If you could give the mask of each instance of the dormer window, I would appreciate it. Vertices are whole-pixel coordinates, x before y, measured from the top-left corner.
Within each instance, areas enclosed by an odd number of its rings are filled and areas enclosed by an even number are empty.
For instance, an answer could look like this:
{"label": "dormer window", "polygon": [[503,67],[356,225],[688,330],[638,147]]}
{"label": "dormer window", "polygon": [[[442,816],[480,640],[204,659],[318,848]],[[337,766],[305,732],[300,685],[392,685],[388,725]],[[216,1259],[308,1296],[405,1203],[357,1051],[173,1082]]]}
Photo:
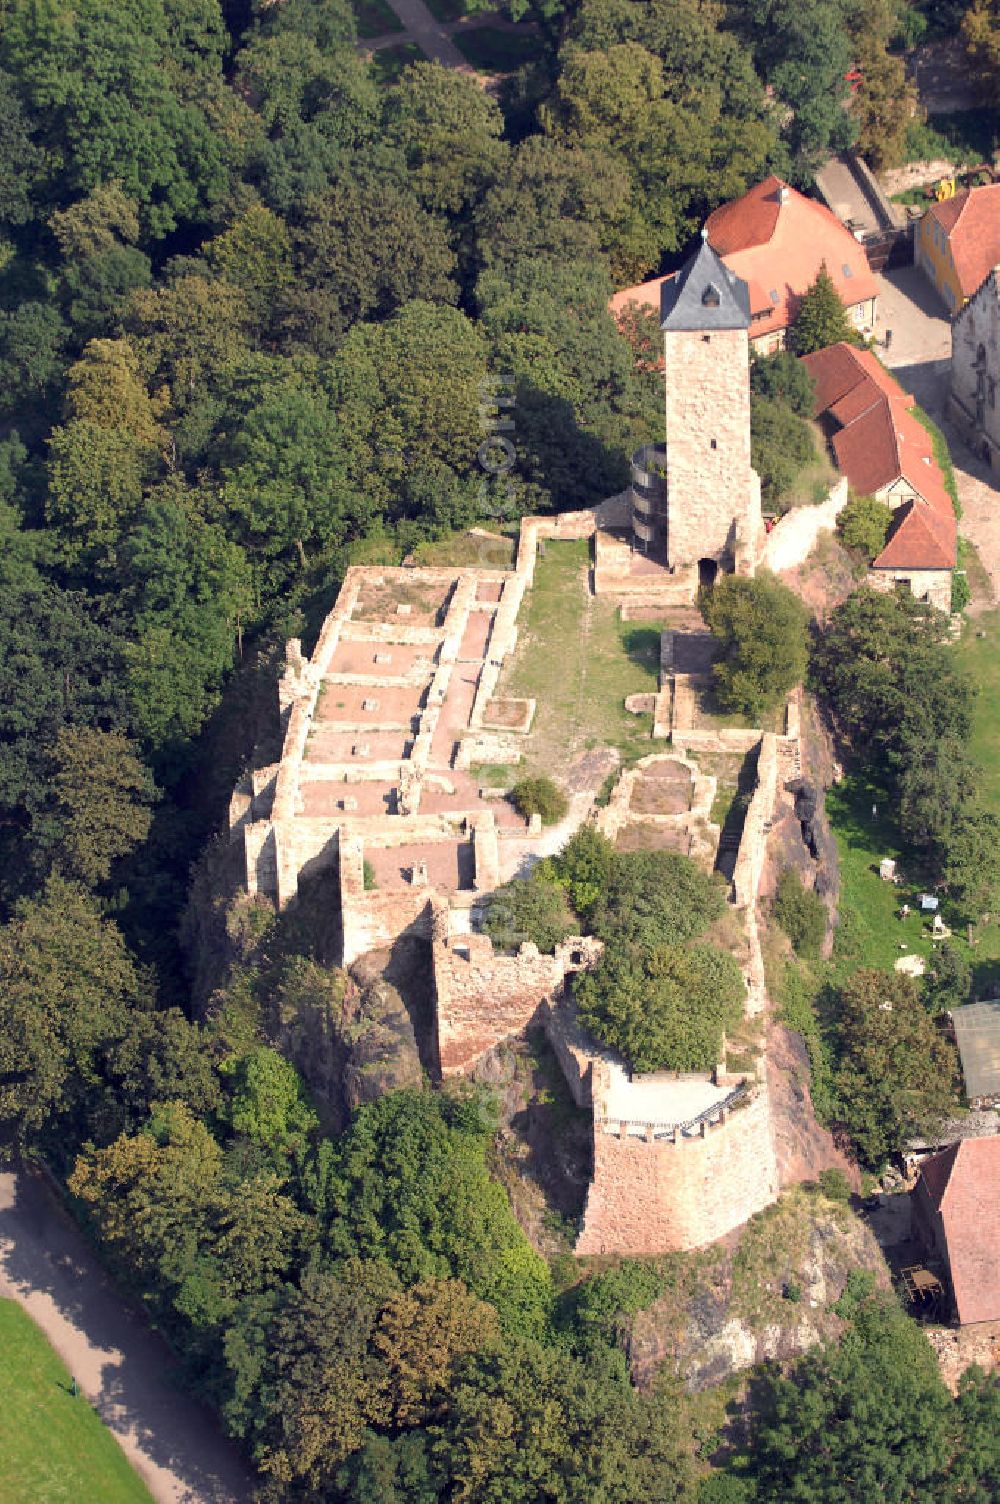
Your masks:
{"label": "dormer window", "polygon": [[720,292],[714,283],[709,283],[704,289],[701,300],[704,307],[709,308],[718,308],[720,305],[721,297]]}
{"label": "dormer window", "polygon": [[779,302],[779,296],[776,289],[770,289],[769,296],[773,305],[777,306]]}
{"label": "dormer window", "polygon": [[851,278],[852,274],[852,270],[849,264],[843,262],[842,267],[842,271],[845,278]]}

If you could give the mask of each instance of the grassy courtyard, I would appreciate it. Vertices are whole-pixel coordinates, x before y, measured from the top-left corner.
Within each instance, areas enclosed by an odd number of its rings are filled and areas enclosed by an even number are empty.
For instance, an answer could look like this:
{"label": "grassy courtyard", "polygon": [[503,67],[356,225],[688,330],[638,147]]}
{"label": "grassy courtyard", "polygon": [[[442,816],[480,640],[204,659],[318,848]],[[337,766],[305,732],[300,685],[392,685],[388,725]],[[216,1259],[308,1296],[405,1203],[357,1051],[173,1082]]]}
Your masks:
{"label": "grassy courtyard", "polygon": [[0,1504],[83,1504],[83,1500],[103,1504],[151,1504],[151,1496],[100,1419],[83,1396],[72,1396],[70,1375],[33,1322],[14,1301],[0,1300]]}
{"label": "grassy courtyard", "polygon": [[526,762],[532,771],[562,776],[580,751],[605,746],[617,747],[626,763],[656,750],[650,739],[651,716],[627,713],[623,704],[626,694],[652,692],[658,688],[660,628],[654,624],[620,622],[617,606],[588,592],[589,543],[582,541],[546,542],[544,555],[539,555],[532,589],[527,593],[519,622],[519,641],[513,661],[504,672],[501,693],[537,699],[534,724],[526,749]]}

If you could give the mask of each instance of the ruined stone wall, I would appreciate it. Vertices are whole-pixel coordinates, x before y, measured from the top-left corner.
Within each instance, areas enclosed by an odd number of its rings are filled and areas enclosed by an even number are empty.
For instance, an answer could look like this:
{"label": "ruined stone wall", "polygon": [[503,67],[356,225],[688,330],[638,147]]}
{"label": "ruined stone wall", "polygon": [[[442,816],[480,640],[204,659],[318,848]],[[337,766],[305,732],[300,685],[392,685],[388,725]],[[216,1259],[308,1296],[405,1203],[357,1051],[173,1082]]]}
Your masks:
{"label": "ruined stone wall", "polygon": [[764,540],[761,565],[775,573],[793,568],[803,563],[812,551],[821,533],[834,531],[838,517],[848,499],[848,483],[846,477],[841,477],[831,489],[825,501],[818,504],[795,507],[783,515]]}
{"label": "ruined stone wall", "polygon": [[765,856],[767,831],[774,813],[777,790],[778,739],[772,732],[761,735],[757,766],[757,782],[746,812],[741,838],[733,873],[733,901],[740,907],[751,906],[755,903]]}
{"label": "ruined stone wall", "polygon": [[692,566],[704,557],[734,563],[739,533],[742,553],[754,551],[760,526],[759,482],[751,468],[748,337],[745,329],[704,332],[668,332],[665,338],[666,380],[666,472],[668,503],[667,555],[670,568]]}
{"label": "ruined stone wall", "polygon": [[571,938],[557,948],[555,955],[541,955],[534,944],[524,943],[515,956],[497,954],[488,936],[479,934],[447,935],[447,915],[440,914],[436,917],[433,959],[439,1057],[442,1075],[456,1074],[471,1067],[483,1054],[504,1040],[522,1032],[538,1012],[540,1005],[560,992],[567,974],[591,963],[600,950],[600,943],[585,937]]}
{"label": "ruined stone wall", "polygon": [[607,1132],[596,1120],[594,1136],[594,1175],[587,1199],[582,1230],[575,1250],[579,1254],[616,1253],[637,1256],[699,1248],[725,1235],[776,1199],[779,1187],[766,1088],[761,1088],[747,1106],[729,1112],[721,1123],[703,1126],[698,1136],[644,1139],[633,1135]]}
{"label": "ruined stone wall", "polygon": [[585,1033],[578,1024],[575,1004],[564,988],[563,994],[546,1004],[542,1014],[546,1035],[560,1066],[575,1103],[581,1109],[592,1108],[605,1092],[607,1083],[602,1051],[593,1037]]}

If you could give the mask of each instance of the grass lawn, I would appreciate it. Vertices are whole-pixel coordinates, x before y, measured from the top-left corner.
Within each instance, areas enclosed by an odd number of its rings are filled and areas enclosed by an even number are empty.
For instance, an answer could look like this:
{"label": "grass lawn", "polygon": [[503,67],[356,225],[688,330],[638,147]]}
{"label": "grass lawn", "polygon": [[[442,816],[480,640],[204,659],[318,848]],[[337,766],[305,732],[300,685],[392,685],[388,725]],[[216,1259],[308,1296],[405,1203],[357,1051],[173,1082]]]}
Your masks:
{"label": "grass lawn", "polygon": [[377,82],[383,84],[392,84],[398,79],[404,68],[413,63],[424,60],[424,54],[416,43],[411,42],[397,46],[381,48],[373,53],[371,59],[373,72]]}
{"label": "grass lawn", "polygon": [[100,1419],[83,1396],[72,1397],[70,1375],[39,1330],[15,1302],[0,1299],[0,1504],[128,1504],[151,1504],[151,1496]]}
{"label": "grass lawn", "polygon": [[974,616],[966,626],[957,651],[960,663],[979,688],[969,749],[970,754],[982,770],[981,793],[988,807],[1000,815],[1000,609]]}
{"label": "grass lawn", "polygon": [[403,26],[398,17],[385,0],[353,0],[353,7],[357,21],[358,34],[361,39],[366,39],[403,30]]}
{"label": "grass lawn", "polygon": [[533,32],[502,29],[485,25],[465,32],[459,31],[453,34],[453,40],[469,63],[482,72],[511,72],[538,57],[540,44],[538,37]]}
{"label": "grass lawn", "polygon": [[[838,848],[841,885],[839,907],[840,923],[835,943],[834,962],[846,977],[860,966],[891,970],[903,954],[918,954],[928,959],[933,950],[928,919],[916,912],[916,897],[922,889],[918,875],[908,871],[886,794],[862,775],[851,775],[826,792],[826,808]],[[966,926],[957,921],[949,941],[972,963],[975,995],[989,995],[1000,981],[1000,924],[977,924],[972,948],[968,945]],[[883,882],[878,875],[878,863],[886,856],[897,858],[901,883]],[[914,910],[905,920],[897,916],[904,901]],[[951,922],[945,905],[941,908],[946,925]]]}
{"label": "grass lawn", "polygon": [[525,749],[530,771],[560,776],[578,751],[607,745],[618,748],[626,764],[663,747],[650,741],[651,716],[634,716],[623,708],[626,694],[655,691],[658,686],[660,628],[656,625],[622,622],[613,603],[588,593],[589,543],[582,541],[546,541],[544,557],[539,554],[532,589],[527,593],[519,621],[519,640],[513,661],[504,672],[500,693],[537,699],[535,721]]}
{"label": "grass lawn", "polygon": [[516,541],[513,536],[487,536],[465,532],[454,534],[444,539],[420,543],[413,551],[415,561],[419,566],[478,568],[494,570],[512,570],[514,565]]}

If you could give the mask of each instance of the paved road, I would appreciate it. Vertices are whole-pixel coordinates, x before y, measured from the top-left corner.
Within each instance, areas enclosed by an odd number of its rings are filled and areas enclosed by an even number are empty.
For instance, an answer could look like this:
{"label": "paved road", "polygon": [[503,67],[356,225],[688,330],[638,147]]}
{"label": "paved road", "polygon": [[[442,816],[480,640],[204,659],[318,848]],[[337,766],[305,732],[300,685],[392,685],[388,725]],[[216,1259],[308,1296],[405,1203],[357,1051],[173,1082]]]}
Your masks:
{"label": "paved road", "polygon": [[0,1174],[0,1296],[15,1298],[40,1327],[113,1434],[159,1504],[243,1504],[253,1497],[253,1479],[233,1448],[215,1427],[208,1413],[180,1390],[176,1367],[160,1340],[122,1303],[76,1227],[38,1176],[23,1171]]}
{"label": "paved road", "polygon": [[1000,474],[993,472],[972,453],[948,417],[947,405],[950,376],[951,331],[949,319],[933,288],[914,265],[877,277],[880,290],[877,337],[883,339],[887,328],[893,329],[890,350],[879,349],[880,357],[891,367],[904,389],[912,393],[943,430],[950,446],[962,510],[961,532],[973,542],[990,577],[995,599],[1000,596]]}
{"label": "paved road", "polygon": [[388,0],[389,5],[404,26],[404,34],[396,34],[394,40],[397,46],[401,42],[416,42],[428,59],[439,62],[445,66],[466,72],[472,71],[468,62],[449,37],[445,28],[433,15],[423,0]]}

